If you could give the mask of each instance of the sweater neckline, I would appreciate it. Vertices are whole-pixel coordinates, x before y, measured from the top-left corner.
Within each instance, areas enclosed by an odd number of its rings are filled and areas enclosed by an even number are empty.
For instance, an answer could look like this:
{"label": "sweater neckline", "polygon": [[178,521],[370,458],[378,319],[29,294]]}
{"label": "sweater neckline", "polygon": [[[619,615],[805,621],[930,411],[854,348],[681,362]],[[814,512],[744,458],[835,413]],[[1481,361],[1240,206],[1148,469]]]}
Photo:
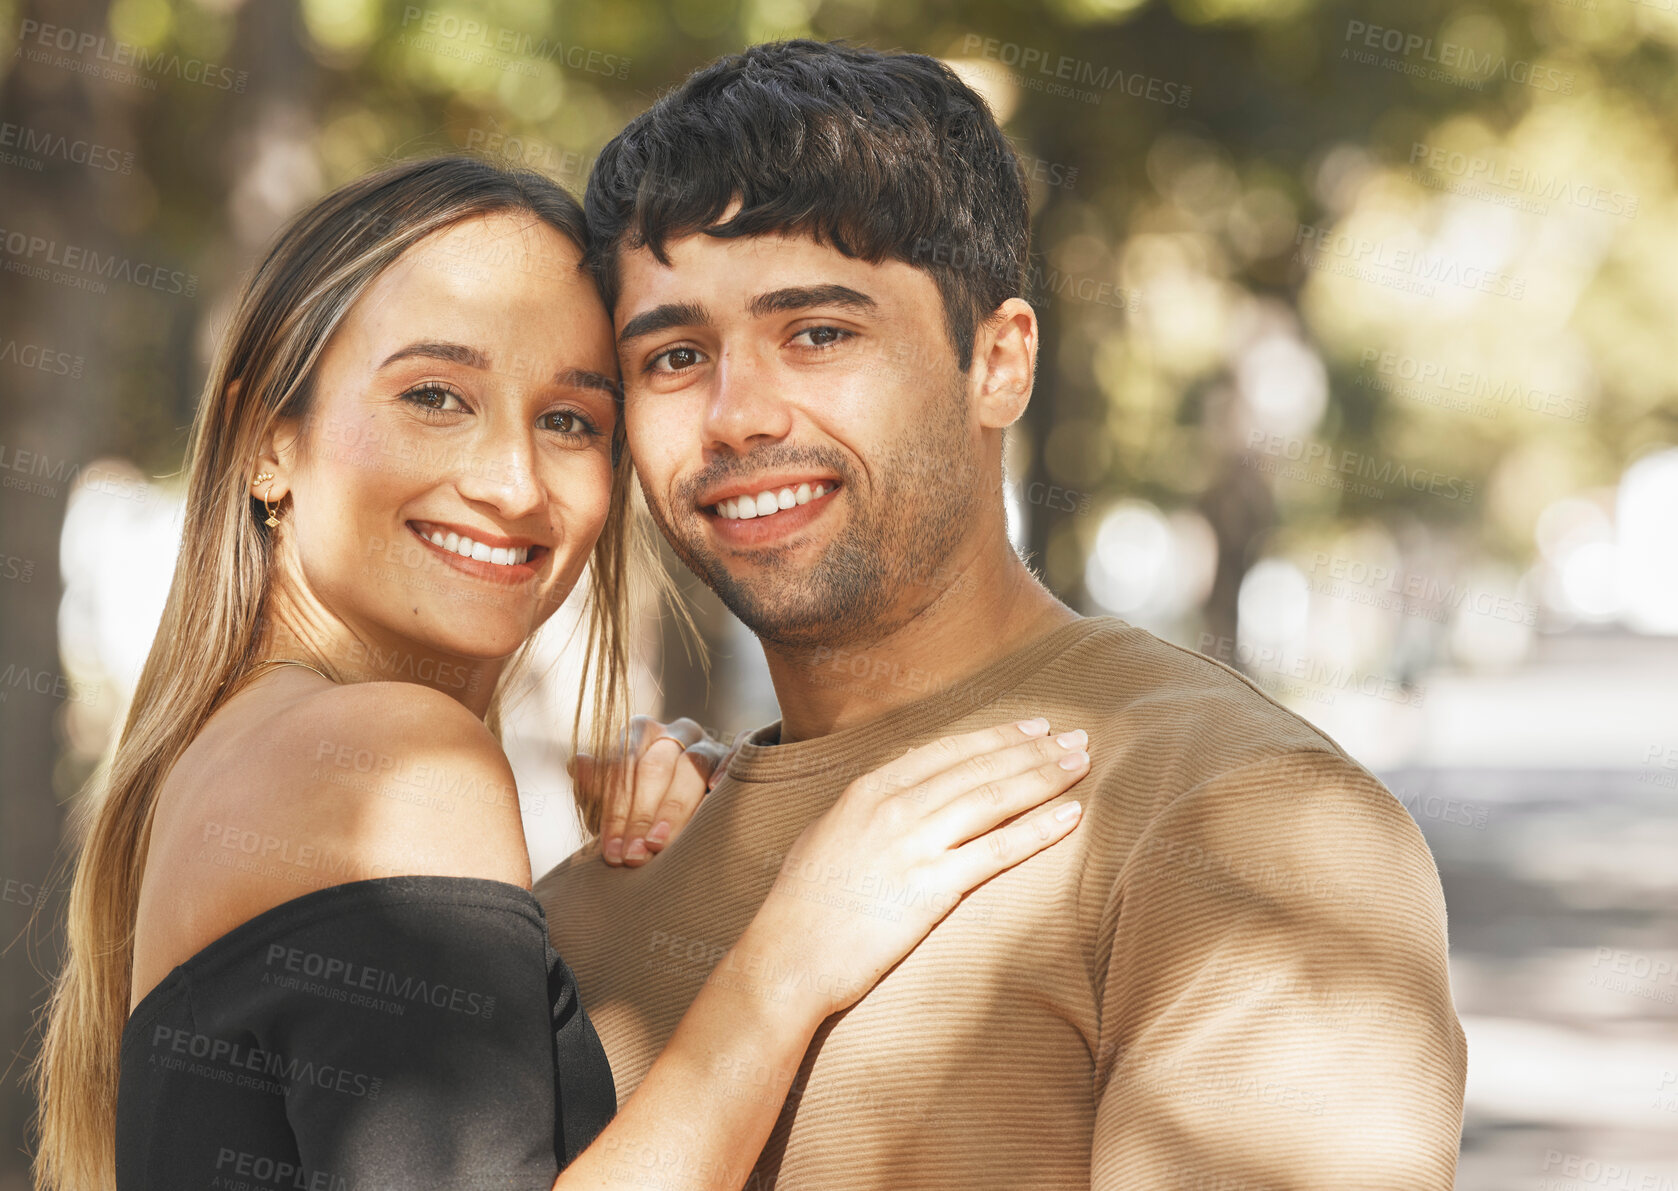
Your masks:
{"label": "sweater neckline", "polygon": [[847,766],[926,733],[943,724],[996,702],[1058,654],[1100,631],[1131,628],[1126,622],[1111,616],[1082,617],[1052,630],[1010,654],[922,699],[888,710],[865,723],[819,737],[783,744],[763,744],[758,741],[778,738],[781,720],[749,733],[729,765],[727,778],[746,784],[775,782]]}

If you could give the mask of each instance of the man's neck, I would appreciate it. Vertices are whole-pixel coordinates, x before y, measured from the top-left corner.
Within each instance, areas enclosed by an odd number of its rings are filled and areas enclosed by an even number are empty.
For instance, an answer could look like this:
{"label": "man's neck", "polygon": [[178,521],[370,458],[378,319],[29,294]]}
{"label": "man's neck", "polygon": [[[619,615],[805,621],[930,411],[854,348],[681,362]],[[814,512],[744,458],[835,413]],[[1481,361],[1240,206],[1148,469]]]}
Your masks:
{"label": "man's neck", "polygon": [[939,575],[941,593],[909,620],[877,638],[790,650],[765,645],[765,652],[781,711],[781,744],[819,737],[870,721],[894,709],[950,687],[1052,631],[1080,618],[1035,579],[1004,539],[990,544],[970,565]]}

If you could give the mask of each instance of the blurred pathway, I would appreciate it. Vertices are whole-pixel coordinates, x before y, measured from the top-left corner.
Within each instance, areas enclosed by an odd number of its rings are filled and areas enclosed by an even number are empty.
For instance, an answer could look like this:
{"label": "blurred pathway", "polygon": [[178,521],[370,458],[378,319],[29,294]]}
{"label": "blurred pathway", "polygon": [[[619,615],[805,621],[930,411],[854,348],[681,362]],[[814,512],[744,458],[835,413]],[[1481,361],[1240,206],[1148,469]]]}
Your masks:
{"label": "blurred pathway", "polygon": [[1678,770],[1655,763],[1642,770],[1395,769],[1380,774],[1419,822],[1439,865],[1448,908],[1454,997],[1467,1034],[1470,1059],[1465,1127],[1457,1191],[1678,1191],[1678,788]]}

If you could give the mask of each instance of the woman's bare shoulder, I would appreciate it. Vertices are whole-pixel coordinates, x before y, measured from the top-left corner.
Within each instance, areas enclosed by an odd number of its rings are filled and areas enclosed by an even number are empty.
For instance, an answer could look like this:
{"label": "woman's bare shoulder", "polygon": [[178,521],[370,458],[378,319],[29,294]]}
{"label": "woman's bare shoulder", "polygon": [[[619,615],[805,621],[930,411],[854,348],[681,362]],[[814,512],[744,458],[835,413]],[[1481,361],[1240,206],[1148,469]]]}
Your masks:
{"label": "woman's bare shoulder", "polygon": [[512,769],[499,743],[475,714],[444,693],[412,683],[386,682],[334,685],[321,680],[318,688],[269,706],[249,701],[212,729],[215,739],[173,774],[160,798],[142,885],[135,953],[135,1000],[179,963],[242,922],[312,890],[381,876],[428,875],[479,877],[530,888],[531,876]]}

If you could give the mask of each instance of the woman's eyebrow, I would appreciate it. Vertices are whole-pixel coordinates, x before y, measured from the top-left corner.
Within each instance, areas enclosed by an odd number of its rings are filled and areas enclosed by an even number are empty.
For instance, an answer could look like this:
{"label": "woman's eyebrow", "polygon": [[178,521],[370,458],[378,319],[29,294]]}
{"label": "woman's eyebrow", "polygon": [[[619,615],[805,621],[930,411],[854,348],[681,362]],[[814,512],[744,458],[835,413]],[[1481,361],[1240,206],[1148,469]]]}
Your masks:
{"label": "woman's eyebrow", "polygon": [[380,370],[400,360],[411,358],[423,358],[436,359],[482,370],[488,370],[490,365],[489,357],[479,349],[467,345],[435,341],[421,341],[406,345],[391,354],[379,366]]}
{"label": "woman's eyebrow", "polygon": [[599,390],[605,392],[615,400],[622,400],[621,388],[617,380],[604,374],[586,369],[571,368],[563,370],[555,376],[555,383],[562,387],[566,387]]}
{"label": "woman's eyebrow", "polygon": [[[420,341],[405,346],[392,353],[379,366],[380,370],[403,359],[416,358],[437,359],[484,371],[491,371],[491,359],[480,349],[467,345],[435,341]],[[608,375],[588,369],[571,368],[563,369],[554,375],[552,382],[561,387],[600,390],[617,399],[622,395],[618,381]]]}

